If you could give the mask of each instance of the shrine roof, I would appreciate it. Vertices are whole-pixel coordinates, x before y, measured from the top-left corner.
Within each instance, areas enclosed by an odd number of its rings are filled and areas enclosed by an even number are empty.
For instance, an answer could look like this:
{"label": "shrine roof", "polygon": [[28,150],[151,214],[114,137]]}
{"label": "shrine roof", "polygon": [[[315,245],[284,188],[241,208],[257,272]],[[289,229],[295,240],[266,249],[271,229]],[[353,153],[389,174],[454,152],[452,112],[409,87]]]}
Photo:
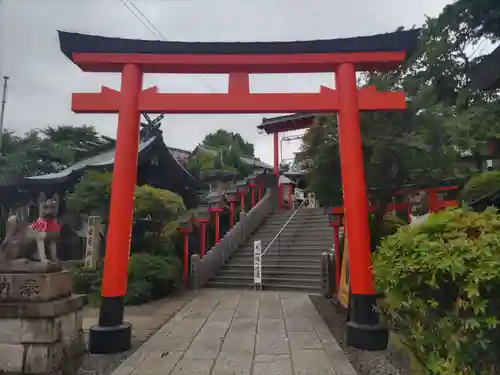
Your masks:
{"label": "shrine roof", "polygon": [[[29,185],[38,184],[56,184],[70,180],[80,175],[87,169],[109,169],[114,165],[115,159],[115,149],[82,160],[59,172],[36,176],[32,176],[24,178],[25,183]],[[162,161],[165,166],[170,172],[177,170],[181,171],[179,179],[187,186],[191,188],[197,188],[199,184],[198,180],[190,174],[187,170],[172,154],[169,148],[163,142],[161,135],[153,135],[148,138],[140,140],[138,152],[139,165],[150,161],[152,150],[161,148]],[[173,172],[169,176],[169,181],[173,179]]]}
{"label": "shrine roof", "polygon": [[[380,55],[372,61],[368,58],[352,59],[360,70],[365,67],[370,70],[384,67],[391,68],[399,64],[406,53],[414,49],[417,44],[420,33],[419,29],[401,31],[357,37],[317,40],[292,41],[240,42],[192,42],[127,39],[58,31],[61,51],[84,71],[119,71],[124,64],[132,62],[140,64],[145,72],[195,73],[199,72],[212,73],[228,73],[234,65],[245,66],[246,72],[285,72],[276,69],[277,65],[290,64],[290,58],[287,63],[276,60],[263,62],[266,56],[289,56],[300,55],[305,56],[364,53],[387,53],[392,55]],[[328,71],[327,68],[333,69],[332,61],[317,61],[313,62],[302,59],[293,62],[294,68],[300,65],[302,70],[307,71],[314,64],[316,71]],[[244,56],[253,56],[251,62],[235,61]],[[193,61],[192,55],[199,55],[201,60]],[[203,55],[210,57],[210,62],[204,60]],[[231,55],[233,60],[227,60],[227,55]],[[264,56],[260,61],[256,56]],[[217,55],[225,60],[217,59]]]}
{"label": "shrine roof", "polygon": [[257,126],[258,129],[264,131],[268,134],[273,134],[271,133],[290,131],[304,129],[310,127],[313,123],[316,117],[323,115],[318,113],[319,114],[295,114],[276,117],[270,118],[263,118],[261,124]]}
{"label": "shrine roof", "polygon": [[491,53],[485,56],[483,60],[478,64],[472,72],[471,77],[471,84],[473,88],[483,90],[492,90],[500,88],[500,45]]}

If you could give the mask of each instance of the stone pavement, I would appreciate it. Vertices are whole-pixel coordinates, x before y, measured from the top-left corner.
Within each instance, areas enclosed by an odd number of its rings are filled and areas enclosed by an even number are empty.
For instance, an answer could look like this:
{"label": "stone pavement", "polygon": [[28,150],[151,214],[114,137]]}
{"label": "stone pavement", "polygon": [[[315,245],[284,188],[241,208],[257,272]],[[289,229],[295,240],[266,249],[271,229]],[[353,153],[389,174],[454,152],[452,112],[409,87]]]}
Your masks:
{"label": "stone pavement", "polygon": [[356,373],[305,293],[244,291],[205,289],[193,300],[189,303],[114,371],[112,375],[355,375]]}
{"label": "stone pavement", "polygon": [[[124,353],[110,354],[103,355],[95,354],[87,354],[82,365],[78,371],[78,375],[89,375],[93,374],[108,375],[133,353],[153,334],[159,329],[173,316],[177,313],[198,294],[192,291],[188,291],[177,295],[172,295],[167,298],[138,306],[126,306],[124,314],[126,320],[132,323],[132,346],[131,350]],[[83,328],[86,340],[88,343],[88,330],[90,326],[97,323],[99,310],[95,308],[86,308],[83,312]]]}

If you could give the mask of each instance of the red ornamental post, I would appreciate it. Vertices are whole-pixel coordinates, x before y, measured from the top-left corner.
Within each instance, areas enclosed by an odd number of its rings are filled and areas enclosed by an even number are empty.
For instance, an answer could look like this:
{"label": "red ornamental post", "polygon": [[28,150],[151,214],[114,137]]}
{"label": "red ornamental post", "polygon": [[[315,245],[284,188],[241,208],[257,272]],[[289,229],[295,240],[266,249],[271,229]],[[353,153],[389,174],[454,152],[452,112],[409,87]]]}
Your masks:
{"label": "red ornamental post", "polygon": [[240,200],[240,208],[241,212],[245,212],[245,194],[246,196],[245,192],[239,192]]}
{"label": "red ornamental post", "polygon": [[200,257],[202,258],[205,256],[206,252],[206,227],[209,221],[207,220],[201,220],[199,219],[198,221],[200,225]]}
{"label": "red ornamental post", "polygon": [[235,223],[235,205],[236,201],[230,201],[230,217],[229,228],[232,229]]}
{"label": "red ornamental post", "polygon": [[240,213],[246,212],[245,211],[245,197],[247,190],[247,185],[246,181],[238,181],[236,182],[237,192],[237,196],[239,197],[240,203]]}
{"label": "red ornamental post", "polygon": [[217,245],[220,241],[220,214],[223,210],[220,208],[215,207],[209,209],[210,212],[215,214],[215,242]]}
{"label": "red ornamental post", "polygon": [[250,191],[251,195],[251,208],[253,208],[254,207],[256,203],[256,199],[255,190],[256,184],[254,183],[250,183],[249,186]]}
{"label": "red ornamental post", "polygon": [[184,228],[180,228],[179,230],[183,235],[183,244],[184,242],[183,251],[183,284],[186,289],[189,288],[189,235],[192,231],[192,227],[186,227]]}
{"label": "red ornamental post", "polygon": [[336,212],[334,208],[329,214],[330,220],[329,225],[333,228],[334,234],[335,263],[336,288],[337,294],[340,288],[341,270],[341,256],[342,249],[340,249],[340,241],[339,230],[342,225],[342,215]]}
{"label": "red ornamental post", "polygon": [[230,205],[229,209],[230,213],[229,222],[229,229],[232,229],[235,223],[235,206],[238,201],[239,196],[238,195],[238,185],[236,184],[231,184],[226,190],[226,199],[228,200]]}
{"label": "red ornamental post", "polygon": [[200,228],[200,257],[203,258],[206,252],[206,227],[209,222],[210,218],[209,205],[206,203],[199,203],[197,210],[197,214],[193,217],[193,221],[199,222]]}

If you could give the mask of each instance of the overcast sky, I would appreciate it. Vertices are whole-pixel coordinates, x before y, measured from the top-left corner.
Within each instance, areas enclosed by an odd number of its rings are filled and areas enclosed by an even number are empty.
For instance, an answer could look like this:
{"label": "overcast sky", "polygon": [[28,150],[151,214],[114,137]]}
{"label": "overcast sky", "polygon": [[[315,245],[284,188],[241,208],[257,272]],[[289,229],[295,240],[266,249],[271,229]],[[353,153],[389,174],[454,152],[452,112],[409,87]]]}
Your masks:
{"label": "overcast sky", "polygon": [[[62,124],[90,124],[108,136],[116,136],[116,115],[91,115],[75,114],[70,111],[71,92],[97,92],[102,84],[119,90],[119,76],[114,74],[83,73],[60,52],[56,30],[120,37],[143,39],[159,39],[118,0],[0,0],[0,75],[11,76],[5,118],[5,128],[23,133],[33,128]],[[412,27],[424,23],[425,15],[436,16],[450,0],[191,0],[134,0],[135,4],[167,39],[183,41],[265,41],[282,40],[286,41],[320,39],[367,35],[393,31],[399,26]],[[166,115],[162,126],[165,142],[172,147],[192,149],[209,133],[221,128],[240,133],[256,146],[256,155],[268,162],[272,162],[272,137],[257,133],[256,127],[262,119],[273,115],[267,115]],[[316,92],[322,84],[332,86],[331,74],[303,74],[295,75],[251,76],[251,89],[255,92]],[[223,76],[203,76],[206,83],[197,75],[145,75],[144,88],[157,84],[162,92],[192,92],[227,91],[227,78]],[[300,145],[300,140],[284,144],[283,158],[290,158]]]}

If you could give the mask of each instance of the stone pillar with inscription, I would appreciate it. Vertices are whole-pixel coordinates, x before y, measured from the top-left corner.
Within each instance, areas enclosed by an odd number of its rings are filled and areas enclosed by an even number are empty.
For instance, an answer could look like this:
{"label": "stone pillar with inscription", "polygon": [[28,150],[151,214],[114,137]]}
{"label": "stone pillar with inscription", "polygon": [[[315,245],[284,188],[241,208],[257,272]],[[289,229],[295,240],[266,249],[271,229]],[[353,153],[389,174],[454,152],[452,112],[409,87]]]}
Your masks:
{"label": "stone pillar with inscription", "polygon": [[95,268],[99,260],[99,252],[100,240],[99,235],[101,228],[101,218],[98,216],[90,216],[88,219],[86,240],[85,257],[85,266],[88,267]]}
{"label": "stone pillar with inscription", "polygon": [[62,271],[58,264],[44,264],[19,260],[0,264],[0,374],[37,374],[72,375],[76,373],[82,362],[85,351],[85,344],[82,326],[82,310],[86,297],[72,294],[72,281],[69,271]]}

